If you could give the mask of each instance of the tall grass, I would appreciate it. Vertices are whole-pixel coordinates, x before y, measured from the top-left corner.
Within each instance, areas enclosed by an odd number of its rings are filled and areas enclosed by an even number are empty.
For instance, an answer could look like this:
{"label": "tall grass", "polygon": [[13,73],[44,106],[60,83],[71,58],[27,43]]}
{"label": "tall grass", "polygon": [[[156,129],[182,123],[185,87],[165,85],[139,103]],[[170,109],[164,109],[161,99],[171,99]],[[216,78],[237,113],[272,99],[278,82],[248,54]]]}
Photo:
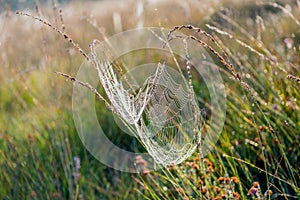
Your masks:
{"label": "tall grass", "polygon": [[[52,71],[63,71],[71,75],[75,74],[87,51],[89,42],[94,38],[102,39],[114,33],[113,17],[109,15],[101,15],[94,10],[102,6],[111,11],[119,12],[122,20],[122,30],[133,28],[139,21],[131,13],[134,3],[130,1],[127,6],[114,10],[110,3],[89,3],[94,9],[84,11],[79,2],[67,5],[61,10],[54,0],[53,8],[37,7],[37,16],[45,16],[53,28],[71,42],[71,45],[46,27],[24,17],[0,15],[3,33],[0,37],[0,44],[3,50],[0,55],[1,70],[0,75],[0,120],[0,198],[5,199],[69,199],[222,199],[300,199],[299,137],[300,131],[299,56],[300,46],[299,19],[300,13],[296,3],[291,1],[288,5],[263,2],[256,4],[251,1],[244,4],[235,2],[209,3],[201,3],[211,9],[209,14],[198,8],[193,0],[186,4],[190,10],[178,3],[171,8],[166,9],[167,1],[163,1],[156,5],[145,5],[144,24],[166,26],[183,32],[209,50],[224,79],[227,95],[227,109],[225,126],[218,142],[212,152],[203,159],[196,154],[184,163],[155,172],[133,175],[117,172],[102,165],[87,152],[77,136],[71,113],[71,100],[72,84],[55,75]],[[104,106],[99,106],[100,112],[112,126],[105,127],[111,132],[120,133],[111,120]],[[194,25],[177,26],[189,23]]]}

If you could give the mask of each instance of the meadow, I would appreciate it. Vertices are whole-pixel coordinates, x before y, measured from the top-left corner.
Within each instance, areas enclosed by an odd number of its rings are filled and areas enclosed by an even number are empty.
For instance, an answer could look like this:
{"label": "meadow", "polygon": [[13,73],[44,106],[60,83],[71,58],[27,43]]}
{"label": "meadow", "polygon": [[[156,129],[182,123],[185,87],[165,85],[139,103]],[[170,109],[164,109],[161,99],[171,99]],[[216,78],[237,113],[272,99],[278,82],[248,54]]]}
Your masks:
{"label": "meadow", "polygon": [[[134,174],[119,172],[104,165],[96,159],[86,150],[77,133],[72,114],[72,81],[53,73],[59,71],[75,76],[85,57],[76,48],[55,31],[46,25],[29,17],[18,15],[8,7],[2,10],[0,17],[0,101],[0,199],[245,199],[300,199],[300,152],[299,148],[300,124],[300,6],[299,0],[275,1],[244,1],[232,0],[212,1],[206,0],[172,1],[114,1],[71,1],[59,4],[48,1],[43,4],[36,0],[38,6],[18,7],[18,10],[40,17],[67,33],[85,52],[89,52],[89,44],[95,38],[102,40],[118,32],[134,28],[138,25],[173,28],[188,35],[207,49],[219,69],[223,79],[227,95],[225,124],[218,142],[210,153],[203,158],[196,153],[180,165],[167,167],[157,171]],[[116,125],[110,113],[101,102],[97,102],[97,112],[108,137],[120,146],[128,146],[132,141]],[[137,12],[139,3],[143,5],[143,12]],[[197,26],[206,32],[198,31]],[[194,26],[180,26],[188,24]]]}

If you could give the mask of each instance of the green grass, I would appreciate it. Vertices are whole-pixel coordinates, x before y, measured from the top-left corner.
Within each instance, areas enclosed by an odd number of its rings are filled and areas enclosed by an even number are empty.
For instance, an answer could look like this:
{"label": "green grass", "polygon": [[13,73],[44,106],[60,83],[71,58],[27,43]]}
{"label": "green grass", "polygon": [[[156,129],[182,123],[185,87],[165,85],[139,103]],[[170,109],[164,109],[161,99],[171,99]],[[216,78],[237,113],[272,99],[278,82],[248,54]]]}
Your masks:
{"label": "green grass", "polygon": [[[0,199],[192,199],[217,199],[223,195],[230,199],[234,199],[238,193],[241,199],[300,199],[299,141],[300,129],[300,98],[299,81],[287,78],[289,74],[300,78],[299,66],[300,62],[300,34],[296,19],[300,19],[299,7],[293,2],[289,2],[294,18],[272,6],[260,6],[250,1],[244,5],[236,2],[224,1],[223,6],[227,8],[222,10],[220,5],[211,5],[215,12],[210,15],[198,12],[194,7],[191,11],[191,19],[180,19],[181,12],[174,12],[175,18],[170,21],[161,21],[162,25],[168,27],[189,23],[196,25],[211,33],[227,54],[236,71],[244,82],[256,92],[254,96],[238,81],[232,75],[213,53],[211,55],[218,65],[225,84],[227,95],[226,121],[218,143],[205,159],[199,159],[197,153],[180,165],[145,174],[129,174],[116,171],[105,166],[98,161],[85,149],[78,136],[73,122],[71,104],[72,86],[71,82],[55,75],[53,71],[57,70],[75,74],[83,59],[80,55],[61,38],[44,26],[38,26],[36,22],[20,16],[2,17],[1,23],[5,24],[5,36],[0,40],[3,50],[0,60],[2,67],[0,76]],[[86,21],[77,16],[85,15],[79,6],[77,13],[65,20],[67,31],[85,50],[92,38],[100,38],[97,30]],[[120,146],[131,142],[130,138],[119,136],[120,131],[113,122],[103,105],[99,105],[97,112],[107,124],[106,129],[113,133],[111,137],[116,143],[123,142]],[[105,28],[107,36],[113,34],[114,30],[109,16],[95,16],[99,24]],[[182,30],[185,34],[190,34],[205,41],[223,56],[217,46],[202,35],[189,30]],[[78,180],[73,176],[76,169],[74,157],[79,157],[81,162]],[[204,24],[209,24],[231,34],[233,38],[217,32]],[[50,9],[41,8],[50,21],[54,21],[54,15]],[[134,27],[132,19],[124,20],[124,30]],[[154,25],[158,25],[150,13],[145,13],[151,17],[145,22]],[[256,180],[260,189],[255,195],[247,194],[255,189]],[[162,16],[170,14],[171,10],[160,10]],[[267,60],[268,58],[277,59],[277,65]],[[272,196],[264,195],[267,190],[272,190]],[[123,10],[122,15],[127,16],[129,11]],[[256,19],[256,15],[260,15],[262,20]],[[197,90],[200,85],[193,85]],[[63,10],[68,10],[67,4]]]}

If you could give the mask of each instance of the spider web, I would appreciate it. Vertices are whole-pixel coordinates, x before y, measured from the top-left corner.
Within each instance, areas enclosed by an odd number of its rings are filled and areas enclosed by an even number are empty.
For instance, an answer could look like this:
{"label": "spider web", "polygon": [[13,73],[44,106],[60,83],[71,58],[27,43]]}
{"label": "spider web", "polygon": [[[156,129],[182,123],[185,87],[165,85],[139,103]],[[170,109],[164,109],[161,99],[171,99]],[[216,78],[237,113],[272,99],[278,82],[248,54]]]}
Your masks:
{"label": "spider web", "polygon": [[[194,127],[195,120],[199,120],[199,126],[200,124],[200,110],[198,106],[194,107],[195,111],[193,111],[193,105],[197,105],[196,101],[190,93],[187,85],[184,81],[180,84],[176,82],[168,72],[166,67],[163,65],[161,74],[157,79],[157,83],[144,112],[146,120],[142,121],[141,125],[137,128],[139,135],[147,149],[157,163],[167,165],[177,164],[183,161],[191,155],[197,146],[196,139],[200,132],[199,129],[202,127]],[[146,126],[145,122],[149,122]]]}
{"label": "spider web", "polygon": [[194,90],[185,83],[187,82],[177,83],[168,72],[164,64],[159,63],[155,72],[145,80],[144,84],[134,94],[130,89],[126,90],[123,85],[119,80],[113,69],[113,66],[110,61],[99,61],[94,48],[91,48],[92,52],[92,60],[97,70],[100,81],[109,99],[114,110],[129,127],[134,127],[133,134],[138,138],[155,161],[155,162],[164,166],[181,163],[193,153],[199,143],[198,138],[200,138],[201,126],[201,113],[194,96]]}
{"label": "spider web", "polygon": [[148,102],[153,91],[153,87],[149,87],[149,85],[155,86],[155,81],[160,74],[162,66],[163,65],[159,65],[157,70],[154,76],[149,77],[146,81],[147,84],[144,84],[144,87],[139,89],[138,93],[135,95],[131,94],[128,90],[124,89],[122,82],[119,82],[117,77],[113,69],[113,65],[107,60],[102,62],[99,61],[94,50],[92,52],[92,60],[97,69],[99,78],[102,85],[108,97],[117,113],[122,116],[123,120],[130,124],[134,124],[138,122]]}

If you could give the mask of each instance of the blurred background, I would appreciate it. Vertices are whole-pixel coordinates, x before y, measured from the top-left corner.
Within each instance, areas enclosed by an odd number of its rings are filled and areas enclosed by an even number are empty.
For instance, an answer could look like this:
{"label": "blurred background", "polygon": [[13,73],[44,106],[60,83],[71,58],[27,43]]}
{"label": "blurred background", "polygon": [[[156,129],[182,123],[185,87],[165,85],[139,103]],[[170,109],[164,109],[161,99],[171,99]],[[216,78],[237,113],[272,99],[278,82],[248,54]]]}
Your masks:
{"label": "blurred background", "polygon": [[[179,199],[300,199],[299,137],[300,131],[300,78],[299,66],[300,60],[300,2],[296,0],[271,1],[205,0],[172,1],[168,0],[105,0],[101,1],[53,0],[16,0],[8,1],[0,0],[0,172],[0,199]],[[204,30],[215,38],[216,43],[203,34],[183,28],[182,32],[200,39],[215,49],[232,64],[234,70],[245,84],[241,84],[215,54],[211,54],[221,72],[227,92],[227,117],[220,139],[211,153],[204,158],[199,158],[197,153],[179,166],[173,166],[154,172],[147,172],[140,174],[130,174],[118,172],[103,165],[85,150],[77,134],[72,117],[72,82],[53,73],[59,71],[75,76],[84,58],[77,50],[52,29],[31,18],[15,14],[16,11],[23,11],[43,19],[59,29],[65,31],[84,51],[89,52],[89,43],[96,38],[100,40],[122,31],[138,27],[152,26],[172,28],[184,24],[191,24]],[[113,120],[111,113],[107,112],[103,103],[96,103],[99,120],[108,136],[117,146],[124,147],[139,144],[134,138],[122,133]],[[147,163],[140,160],[138,164],[147,169]],[[249,86],[254,92],[250,94],[245,85]],[[194,87],[202,88],[195,83]]]}

